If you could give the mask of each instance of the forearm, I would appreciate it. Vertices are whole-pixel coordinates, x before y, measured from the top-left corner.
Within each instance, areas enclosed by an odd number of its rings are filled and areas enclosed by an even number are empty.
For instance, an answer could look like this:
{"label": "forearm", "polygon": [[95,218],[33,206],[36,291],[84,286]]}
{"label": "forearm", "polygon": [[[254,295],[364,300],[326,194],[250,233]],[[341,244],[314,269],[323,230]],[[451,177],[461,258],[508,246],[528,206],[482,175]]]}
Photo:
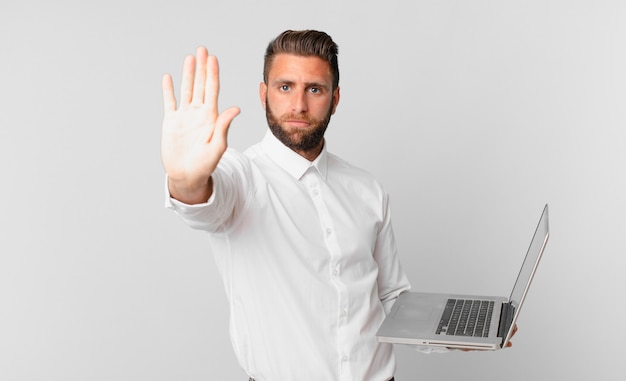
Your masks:
{"label": "forearm", "polygon": [[177,181],[169,177],[167,185],[170,197],[188,205],[192,205],[206,203],[212,195],[213,189],[213,178],[211,177],[204,181],[197,184],[191,184],[181,181]]}
{"label": "forearm", "polygon": [[223,199],[215,200],[220,191],[216,188],[220,188],[219,181],[213,180],[213,186],[215,189],[210,197],[205,202],[187,203],[172,196],[169,184],[171,180],[166,175],[166,180],[164,189],[165,193],[165,207],[172,210],[188,225],[194,229],[202,230],[210,232],[215,232],[221,229],[222,222],[227,219],[229,212],[223,203]]}
{"label": "forearm", "polygon": [[190,227],[211,232],[218,232],[226,230],[237,220],[239,213],[244,211],[246,202],[253,193],[250,171],[250,165],[245,156],[233,150],[229,150],[222,159],[218,167],[207,181],[210,191],[206,196],[196,198],[195,203],[178,199],[172,194],[171,183],[177,184],[167,176],[164,186],[166,207],[175,211]]}

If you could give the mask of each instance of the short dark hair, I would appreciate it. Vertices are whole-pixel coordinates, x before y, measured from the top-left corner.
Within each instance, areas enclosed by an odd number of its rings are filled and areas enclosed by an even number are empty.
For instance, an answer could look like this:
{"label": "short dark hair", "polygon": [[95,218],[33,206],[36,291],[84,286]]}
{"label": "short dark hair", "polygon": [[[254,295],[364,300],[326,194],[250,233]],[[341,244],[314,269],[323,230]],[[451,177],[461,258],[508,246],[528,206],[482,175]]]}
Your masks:
{"label": "short dark hair", "polygon": [[320,58],[327,62],[330,66],[333,79],[333,89],[337,88],[339,84],[338,51],[338,46],[329,35],[323,32],[314,30],[303,30],[299,31],[287,30],[270,42],[266,50],[264,61],[263,79],[266,84],[268,80],[268,75],[275,56],[281,53],[291,54],[303,56],[315,56]]}

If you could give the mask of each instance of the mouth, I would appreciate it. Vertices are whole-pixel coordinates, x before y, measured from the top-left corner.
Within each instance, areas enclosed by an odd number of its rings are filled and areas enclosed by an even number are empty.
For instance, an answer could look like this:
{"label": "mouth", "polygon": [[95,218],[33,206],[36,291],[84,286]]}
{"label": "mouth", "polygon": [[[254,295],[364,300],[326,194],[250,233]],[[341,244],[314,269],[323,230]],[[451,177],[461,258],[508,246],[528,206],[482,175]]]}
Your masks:
{"label": "mouth", "polygon": [[307,127],[311,125],[311,122],[306,120],[300,119],[288,119],[284,121],[286,122],[285,123],[291,126],[299,128],[303,128]]}

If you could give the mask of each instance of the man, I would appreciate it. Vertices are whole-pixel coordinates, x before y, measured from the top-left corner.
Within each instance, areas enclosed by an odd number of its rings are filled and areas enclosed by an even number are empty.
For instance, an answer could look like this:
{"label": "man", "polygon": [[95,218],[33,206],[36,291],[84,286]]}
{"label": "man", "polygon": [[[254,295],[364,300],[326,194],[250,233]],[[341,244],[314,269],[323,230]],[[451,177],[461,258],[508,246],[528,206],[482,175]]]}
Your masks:
{"label": "man", "polygon": [[388,195],[372,176],[329,153],[323,135],[340,99],[337,45],[323,31],[285,31],[269,44],[265,55],[264,76],[258,93],[270,127],[264,139],[242,154],[227,148],[227,131],[240,110],[233,107],[218,114],[217,103],[219,85],[217,60],[202,47],[184,61],[180,100],[177,107],[171,76],[163,76],[164,114],[162,138],[162,155],[169,195],[165,203],[180,215],[191,227],[209,232],[214,255],[229,300],[231,339],[238,360],[251,379],[258,381],[275,380],[392,380],[396,364],[391,345],[377,342],[375,333],[398,295],[411,288],[398,259],[391,223]]}

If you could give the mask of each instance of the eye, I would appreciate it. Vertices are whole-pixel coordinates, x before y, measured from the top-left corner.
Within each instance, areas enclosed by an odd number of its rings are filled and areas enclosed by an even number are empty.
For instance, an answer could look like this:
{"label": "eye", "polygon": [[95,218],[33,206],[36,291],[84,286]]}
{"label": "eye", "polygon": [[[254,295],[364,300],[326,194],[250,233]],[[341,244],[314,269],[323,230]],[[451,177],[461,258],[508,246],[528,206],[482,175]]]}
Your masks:
{"label": "eye", "polygon": [[318,87],[311,87],[309,90],[310,92],[314,94],[318,94],[322,92],[322,89]]}
{"label": "eye", "polygon": [[284,84],[279,87],[279,89],[284,92],[285,92],[290,90],[290,86],[285,84]]}

